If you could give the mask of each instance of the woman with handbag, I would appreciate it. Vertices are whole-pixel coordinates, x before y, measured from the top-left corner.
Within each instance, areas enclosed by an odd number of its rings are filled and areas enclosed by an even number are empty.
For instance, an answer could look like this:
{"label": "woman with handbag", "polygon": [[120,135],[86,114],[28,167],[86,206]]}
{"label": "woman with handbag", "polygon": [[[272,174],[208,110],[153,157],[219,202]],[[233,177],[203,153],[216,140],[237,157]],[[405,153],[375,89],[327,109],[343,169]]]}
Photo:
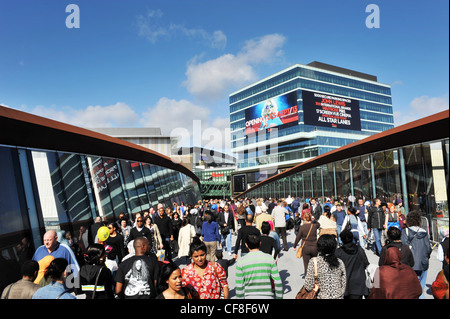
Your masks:
{"label": "woman with handbag", "polygon": [[220,264],[206,260],[207,249],[206,245],[196,236],[190,246],[189,254],[193,262],[182,269],[182,278],[185,286],[191,286],[198,294],[200,299],[220,299],[223,291],[224,300],[229,298],[229,291],[226,272]]}
{"label": "woman with handbag", "polygon": [[315,263],[309,263],[304,286],[308,292],[318,288],[316,299],[343,299],[346,289],[346,269],[344,263],[335,254],[337,246],[337,241],[335,236],[327,234],[320,236],[317,242],[317,249],[318,253],[317,260],[317,278],[315,278],[315,270],[314,272]]}
{"label": "woman with handbag", "polygon": [[298,248],[297,254],[297,258],[303,258],[305,272],[304,276],[306,276],[308,265],[310,259],[317,256],[317,231],[320,227],[320,223],[312,220],[312,216],[310,212],[305,212],[304,217],[304,222],[300,229],[298,234],[294,243],[293,249],[296,250],[297,245],[301,239],[303,244]]}

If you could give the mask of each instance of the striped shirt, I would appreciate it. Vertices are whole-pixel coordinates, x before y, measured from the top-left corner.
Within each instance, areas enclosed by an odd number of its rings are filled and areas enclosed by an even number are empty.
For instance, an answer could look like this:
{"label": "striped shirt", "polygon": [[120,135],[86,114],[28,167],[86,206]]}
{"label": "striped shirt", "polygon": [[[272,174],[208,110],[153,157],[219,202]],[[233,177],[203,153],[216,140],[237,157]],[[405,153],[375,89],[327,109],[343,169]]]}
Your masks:
{"label": "striped shirt", "polygon": [[283,287],[276,263],[271,255],[262,252],[258,250],[250,252],[236,262],[236,297],[241,299],[246,298],[256,298],[261,297],[270,298],[274,297],[271,281],[273,278],[276,299],[283,299]]}

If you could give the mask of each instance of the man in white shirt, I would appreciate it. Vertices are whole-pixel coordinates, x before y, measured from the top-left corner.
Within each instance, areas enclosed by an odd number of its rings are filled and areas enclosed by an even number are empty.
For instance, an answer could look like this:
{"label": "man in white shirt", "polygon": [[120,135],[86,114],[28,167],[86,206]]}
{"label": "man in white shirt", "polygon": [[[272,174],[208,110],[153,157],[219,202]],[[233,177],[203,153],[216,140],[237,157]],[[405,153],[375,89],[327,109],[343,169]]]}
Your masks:
{"label": "man in white shirt", "polygon": [[278,201],[276,207],[274,207],[271,214],[274,219],[274,224],[275,230],[279,236],[280,237],[282,238],[283,242],[283,249],[284,251],[288,251],[287,241],[286,234],[286,214],[288,214],[288,211],[282,205],[281,201]]}

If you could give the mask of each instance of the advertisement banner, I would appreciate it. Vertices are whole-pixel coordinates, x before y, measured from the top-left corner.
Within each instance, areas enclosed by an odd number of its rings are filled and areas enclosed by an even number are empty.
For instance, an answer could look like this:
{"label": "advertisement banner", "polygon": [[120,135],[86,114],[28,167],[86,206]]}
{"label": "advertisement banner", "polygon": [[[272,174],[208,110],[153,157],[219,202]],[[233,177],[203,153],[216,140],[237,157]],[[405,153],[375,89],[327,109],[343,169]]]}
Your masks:
{"label": "advertisement banner", "polygon": [[245,134],[248,135],[263,130],[288,124],[296,125],[298,121],[297,92],[296,91],[277,97],[271,98],[245,110]]}
{"label": "advertisement banner", "polygon": [[361,126],[359,105],[359,101],[354,99],[339,97],[321,93],[306,91],[302,91],[303,103],[304,123],[308,125],[337,128],[361,131]]}

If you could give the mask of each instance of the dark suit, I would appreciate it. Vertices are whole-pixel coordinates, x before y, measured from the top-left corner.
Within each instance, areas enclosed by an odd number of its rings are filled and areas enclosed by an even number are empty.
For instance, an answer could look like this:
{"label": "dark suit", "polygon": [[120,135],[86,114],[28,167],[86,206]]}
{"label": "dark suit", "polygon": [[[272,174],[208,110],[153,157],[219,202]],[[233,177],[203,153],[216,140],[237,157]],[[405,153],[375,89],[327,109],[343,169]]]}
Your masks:
{"label": "dark suit", "polygon": [[225,223],[229,226],[229,228],[233,231],[235,230],[234,219],[233,213],[229,210],[228,217],[228,218],[225,222],[225,217],[224,212],[221,212],[219,213],[217,221],[221,228],[223,228]]}
{"label": "dark suit", "polygon": [[312,217],[313,215],[316,221],[320,218],[320,217],[322,213],[322,208],[320,204],[316,202],[316,206],[315,207],[311,205],[311,211]]}

